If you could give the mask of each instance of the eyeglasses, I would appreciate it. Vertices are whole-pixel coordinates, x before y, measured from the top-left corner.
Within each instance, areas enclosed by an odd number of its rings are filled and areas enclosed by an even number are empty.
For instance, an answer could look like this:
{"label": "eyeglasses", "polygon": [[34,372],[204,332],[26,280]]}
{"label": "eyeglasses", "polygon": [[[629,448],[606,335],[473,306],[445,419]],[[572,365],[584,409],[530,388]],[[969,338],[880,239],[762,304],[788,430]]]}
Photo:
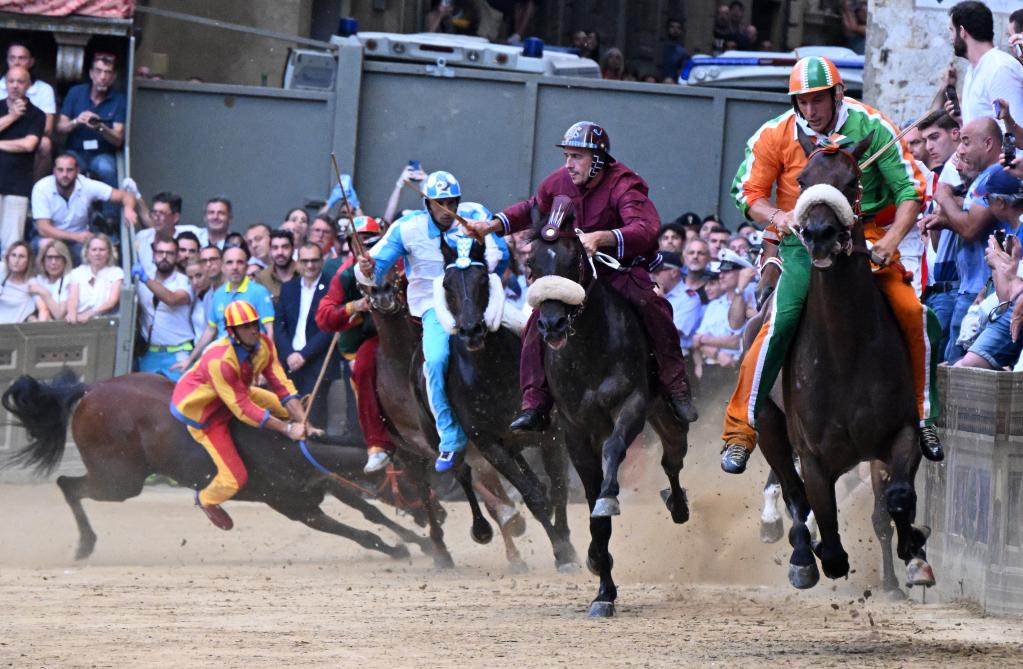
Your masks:
{"label": "eyeglasses", "polygon": [[65,261],[66,263],[66,258],[65,258],[61,255],[47,255],[45,256],[44,257],[44,261],[56,260]]}
{"label": "eyeglasses", "polygon": [[314,264],[322,262],[322,258],[315,258],[311,259],[301,258],[297,262],[308,264]]}

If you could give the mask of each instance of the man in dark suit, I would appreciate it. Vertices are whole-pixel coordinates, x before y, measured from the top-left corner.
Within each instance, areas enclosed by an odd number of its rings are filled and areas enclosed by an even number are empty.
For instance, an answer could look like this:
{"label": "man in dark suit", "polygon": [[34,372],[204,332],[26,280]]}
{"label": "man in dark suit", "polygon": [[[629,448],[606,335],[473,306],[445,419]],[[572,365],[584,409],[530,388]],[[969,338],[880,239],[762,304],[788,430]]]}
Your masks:
{"label": "man in dark suit", "polygon": [[[299,275],[282,284],[275,312],[274,337],[280,359],[299,392],[304,395],[312,391],[326,355],[332,335],[319,329],[315,317],[320,301],[327,291],[327,283],[321,275],[323,260],[322,250],[315,244],[305,243],[298,251]],[[341,377],[340,357],[335,351],[325,373],[323,384],[310,412],[310,423],[319,426],[325,425],[327,390],[330,382]]]}

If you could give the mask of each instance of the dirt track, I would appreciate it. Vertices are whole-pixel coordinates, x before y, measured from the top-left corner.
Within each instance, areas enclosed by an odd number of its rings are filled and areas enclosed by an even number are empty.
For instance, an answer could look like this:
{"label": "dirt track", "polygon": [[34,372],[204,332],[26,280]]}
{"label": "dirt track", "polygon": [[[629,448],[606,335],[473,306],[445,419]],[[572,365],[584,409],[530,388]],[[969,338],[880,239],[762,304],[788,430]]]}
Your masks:
{"label": "dirt track", "polygon": [[[889,601],[877,590],[877,551],[869,532],[865,495],[856,496],[843,515],[843,531],[855,572],[847,581],[824,581],[811,592],[795,592],[785,581],[786,544],[760,545],[756,535],[762,460],[747,477],[725,477],[716,467],[716,441],[696,440],[684,477],[694,514],[687,526],[672,526],[655,493],[663,484],[648,450],[636,449],[612,544],[620,593],[616,619],[594,621],[585,616],[597,583],[588,573],[566,576],[555,573],[550,548],[533,521],[519,544],[532,571],[524,576],[509,575],[499,542],[483,547],[470,543],[465,504],[449,504],[448,539],[458,568],[440,573],[416,550],[411,561],[394,562],[339,539],[310,531],[258,505],[231,504],[237,528],[228,534],[215,529],[192,505],[189,492],[163,487],[148,488],[141,497],[124,504],[85,503],[99,537],[96,553],[86,565],[71,562],[76,538],[73,521],[56,486],[0,486],[0,664],[11,666],[357,666],[361,667],[718,666],[856,667],[1019,666],[1023,660],[1023,621],[984,617],[960,605]],[[582,556],[588,540],[583,506],[571,507],[574,543]],[[366,524],[334,501],[326,509],[362,528]]]}

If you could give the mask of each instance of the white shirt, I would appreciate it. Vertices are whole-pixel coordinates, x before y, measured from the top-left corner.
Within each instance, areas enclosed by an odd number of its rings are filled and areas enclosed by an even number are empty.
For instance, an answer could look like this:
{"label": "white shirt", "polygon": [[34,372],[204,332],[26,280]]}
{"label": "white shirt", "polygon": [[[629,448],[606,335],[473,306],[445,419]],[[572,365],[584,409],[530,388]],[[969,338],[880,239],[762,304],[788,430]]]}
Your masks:
{"label": "white shirt", "polygon": [[61,276],[52,282],[48,281],[44,275],[38,275],[35,279],[39,285],[46,288],[50,293],[55,301],[58,303],[66,302],[69,296],[70,288],[70,276]]}
{"label": "white shirt", "polygon": [[[109,297],[112,286],[118,283],[123,283],[124,273],[120,267],[112,266],[101,268],[97,275],[93,275],[90,265],[84,264],[72,270],[68,277],[70,283],[79,286],[78,314],[97,308]],[[116,305],[112,310],[116,310]]]}
{"label": "white shirt", "polygon": [[[26,96],[33,105],[38,108],[46,114],[56,114],[56,106],[54,90],[48,83],[36,79],[30,86],[27,91]],[[0,99],[5,99],[8,97],[7,90],[6,77],[0,78]]]}
{"label": "white shirt", "polygon": [[213,292],[209,289],[206,294],[201,298],[194,298],[190,308],[190,315],[193,339],[197,341],[205,331],[208,326],[207,308],[207,304],[204,298]]}
{"label": "white shirt", "polygon": [[[146,228],[135,234],[137,257],[150,276],[154,276],[156,271],[153,255],[152,245],[156,234],[155,228]],[[177,224],[174,230],[174,238],[182,232],[190,231],[199,238],[200,249],[207,245],[207,231],[194,225],[184,224]]]}
{"label": "white shirt", "polygon": [[994,117],[993,101],[1000,98],[1008,101],[1011,114],[1023,113],[1023,66],[1012,56],[1006,52],[993,47],[979,59],[976,66],[970,65],[967,70],[962,91],[962,118],[964,126],[972,120],[982,117]]}
{"label": "white shirt", "polygon": [[304,277],[300,281],[301,294],[300,295],[300,307],[298,319],[296,324],[292,342],[293,351],[300,352],[306,347],[306,330],[309,313],[314,296],[319,284],[319,280],[315,280],[308,286]]}
{"label": "white shirt", "polygon": [[162,281],[155,277],[164,287],[173,292],[183,290],[187,292],[189,297],[188,303],[173,307],[156,299],[151,289],[143,281],[138,283],[138,299],[142,337],[148,337],[148,344],[155,346],[176,346],[194,339],[191,317],[193,292],[188,277],[174,270],[168,278]]}
{"label": "white shirt", "polygon": [[36,311],[35,297],[28,292],[28,281],[22,284],[17,284],[5,278],[0,287],[0,324],[11,324],[23,322]]}
{"label": "white shirt", "polygon": [[[728,314],[731,302],[730,294],[726,293],[721,295],[707,304],[702,320],[695,334],[707,335],[717,337],[724,337],[737,335],[742,332],[742,328],[734,329],[729,325]],[[721,347],[719,351],[736,355],[740,353],[739,349],[728,349]]]}
{"label": "white shirt", "polygon": [[55,177],[51,175],[40,180],[34,184],[31,197],[32,214],[34,219],[49,219],[57,229],[69,232],[82,232],[88,230],[92,204],[97,201],[108,202],[114,189],[105,183],[82,176],[78,177],[73,187],[73,191],[66,201],[58,191]]}

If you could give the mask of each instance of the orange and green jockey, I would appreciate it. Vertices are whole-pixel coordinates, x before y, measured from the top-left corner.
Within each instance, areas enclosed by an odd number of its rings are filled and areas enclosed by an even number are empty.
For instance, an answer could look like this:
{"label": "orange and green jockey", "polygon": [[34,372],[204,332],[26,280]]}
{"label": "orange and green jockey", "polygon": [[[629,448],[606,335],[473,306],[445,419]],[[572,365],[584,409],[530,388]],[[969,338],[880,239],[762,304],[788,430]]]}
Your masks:
{"label": "orange and green jockey", "polygon": [[[756,443],[755,418],[781,370],[801,316],[810,282],[811,258],[797,235],[791,234],[792,212],[801,191],[796,179],[808,161],[797,134],[801,131],[819,145],[855,143],[873,134],[867,157],[877,153],[898,134],[898,128],[881,112],[861,102],[845,97],[840,75],[834,64],[824,57],[801,58],[792,71],[789,85],[793,108],[764,124],[748,141],[746,155],[733,181],[732,194],[744,216],[766,225],[765,240],[777,245],[784,269],[773,297],[773,314],[766,320],[743,360],[736,388],[727,409],[722,436],[725,442],[721,466],[729,473],[741,473]],[[941,448],[932,425],[938,409],[934,371],[939,358],[940,325],[932,312],[921,304],[898,260],[897,245],[914,224],[924,192],[924,179],[906,145],[900,141],[889,147],[861,176],[862,195],[860,206],[865,237],[888,262],[872,275],[887,299],[905,338],[911,358],[924,454],[933,459],[941,459]]]}
{"label": "orange and green jockey", "polygon": [[[230,303],[225,311],[225,324],[229,334],[212,343],[176,384],[170,406],[171,414],[187,425],[190,435],[206,449],[216,465],[217,474],[197,496],[198,502],[217,527],[230,530],[231,520],[219,505],[234,496],[247,482],[247,473],[231,437],[229,425],[233,417],[249,425],[274,429],[296,440],[304,438],[303,413],[295,387],[284,373],[271,338],[259,330],[259,315],[247,301],[240,300]],[[261,374],[273,392],[253,386]]]}

